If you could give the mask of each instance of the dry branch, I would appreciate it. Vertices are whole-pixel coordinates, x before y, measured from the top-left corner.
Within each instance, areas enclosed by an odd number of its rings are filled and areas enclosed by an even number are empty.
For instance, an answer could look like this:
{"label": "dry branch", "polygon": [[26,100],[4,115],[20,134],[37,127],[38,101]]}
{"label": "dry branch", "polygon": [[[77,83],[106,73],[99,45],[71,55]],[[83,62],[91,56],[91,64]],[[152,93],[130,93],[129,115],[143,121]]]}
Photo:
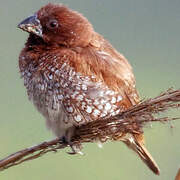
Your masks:
{"label": "dry branch", "polygon": [[[87,124],[83,125],[76,130],[76,133],[72,140],[73,143],[78,143],[93,142],[99,139],[103,142],[109,139],[112,140],[116,140],[121,134],[126,133],[138,133],[142,132],[142,128],[144,128],[148,123],[155,122],[165,122],[175,120],[180,118],[158,117],[157,118],[153,115],[163,112],[172,108],[180,108],[180,89],[175,91],[169,90],[154,98],[143,101],[137,105],[132,107],[129,109],[115,116],[111,117],[107,117],[100,119],[96,121],[90,122]],[[62,143],[59,139],[53,139],[55,140],[48,141],[32,147],[24,149],[8,156],[1,160],[0,161],[0,171],[19,164],[29,160],[35,159],[39,157],[48,152],[55,152],[60,149],[67,147],[67,145]]]}

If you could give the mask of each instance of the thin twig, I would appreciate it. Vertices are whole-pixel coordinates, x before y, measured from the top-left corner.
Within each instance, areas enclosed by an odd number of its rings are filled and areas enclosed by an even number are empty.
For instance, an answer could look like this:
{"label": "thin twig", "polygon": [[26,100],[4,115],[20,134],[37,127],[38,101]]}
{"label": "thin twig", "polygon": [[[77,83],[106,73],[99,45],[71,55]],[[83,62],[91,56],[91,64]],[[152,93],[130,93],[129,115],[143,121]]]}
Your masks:
{"label": "thin twig", "polygon": [[[143,128],[150,122],[166,122],[178,119],[180,118],[161,117],[156,118],[152,115],[158,114],[167,110],[171,108],[180,108],[180,89],[174,91],[170,90],[152,99],[146,100],[115,116],[111,117],[106,117],[83,125],[76,129],[76,135],[72,138],[72,142],[76,144],[77,143],[93,142],[98,139],[104,142],[108,140],[115,140],[124,133],[141,133]],[[57,152],[57,150],[67,147],[67,145],[62,143],[59,139],[52,139],[54,140],[47,141],[32,147],[21,150],[6,157],[0,161],[0,171],[8,168],[22,163],[26,161],[38,158],[45,154],[49,152]]]}

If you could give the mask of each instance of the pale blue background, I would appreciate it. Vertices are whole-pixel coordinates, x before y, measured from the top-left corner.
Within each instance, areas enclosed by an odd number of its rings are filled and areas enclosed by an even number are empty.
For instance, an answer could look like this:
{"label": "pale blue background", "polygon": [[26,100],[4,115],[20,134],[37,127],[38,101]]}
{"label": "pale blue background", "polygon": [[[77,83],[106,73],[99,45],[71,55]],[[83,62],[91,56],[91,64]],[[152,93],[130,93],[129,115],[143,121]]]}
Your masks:
{"label": "pale blue background", "polygon": [[[63,0],[58,2],[64,3],[70,7],[84,14],[92,23],[96,31],[100,33],[113,44],[115,48],[124,54],[129,60],[133,67],[137,82],[137,86],[142,98],[155,96],[170,87],[180,88],[180,0],[174,0],[111,0]],[[105,144],[103,149],[98,149],[95,143],[86,145],[84,151],[86,156],[68,156],[65,151],[55,154],[51,153],[38,159],[9,169],[0,173],[0,179],[5,180],[50,180],[48,179],[57,180],[63,179],[78,180],[118,180],[122,179],[145,180],[167,180],[174,179],[176,173],[180,165],[180,120],[173,123],[174,129],[170,130],[170,124],[153,124],[152,128],[149,127],[145,128],[145,132],[147,147],[161,168],[161,176],[157,177],[144,165],[134,153],[129,150],[120,142]],[[0,106],[0,156],[1,158],[8,154],[43,141],[53,138],[51,132],[47,131],[42,116],[35,109],[32,104],[28,101],[23,83],[18,72],[18,56],[27,37],[27,33],[21,31],[16,27],[19,22],[34,12],[49,1],[45,0],[31,0],[27,1],[19,0],[14,1],[10,0],[0,0]],[[180,116],[180,110],[172,113],[168,113],[165,115]]]}

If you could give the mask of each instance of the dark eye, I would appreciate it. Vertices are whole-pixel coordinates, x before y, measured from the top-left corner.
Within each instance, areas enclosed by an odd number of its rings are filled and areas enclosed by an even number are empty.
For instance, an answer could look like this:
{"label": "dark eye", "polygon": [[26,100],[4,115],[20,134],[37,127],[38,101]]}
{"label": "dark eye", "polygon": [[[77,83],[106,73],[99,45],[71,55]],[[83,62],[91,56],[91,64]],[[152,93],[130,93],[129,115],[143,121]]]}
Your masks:
{"label": "dark eye", "polygon": [[48,27],[53,28],[51,29],[56,28],[58,27],[58,23],[57,20],[50,20],[48,24]]}

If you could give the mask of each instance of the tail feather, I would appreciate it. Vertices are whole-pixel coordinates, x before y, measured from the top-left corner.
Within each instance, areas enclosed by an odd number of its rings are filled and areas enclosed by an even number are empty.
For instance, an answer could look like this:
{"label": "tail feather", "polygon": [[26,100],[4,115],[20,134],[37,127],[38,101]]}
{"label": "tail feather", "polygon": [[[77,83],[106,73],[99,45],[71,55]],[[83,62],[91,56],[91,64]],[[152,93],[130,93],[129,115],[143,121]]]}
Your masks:
{"label": "tail feather", "polygon": [[138,154],[141,159],[154,173],[158,175],[160,174],[160,170],[158,166],[152,157],[143,144],[139,142],[132,136],[133,137],[130,137],[124,141],[123,142],[130,148],[135,152]]}

